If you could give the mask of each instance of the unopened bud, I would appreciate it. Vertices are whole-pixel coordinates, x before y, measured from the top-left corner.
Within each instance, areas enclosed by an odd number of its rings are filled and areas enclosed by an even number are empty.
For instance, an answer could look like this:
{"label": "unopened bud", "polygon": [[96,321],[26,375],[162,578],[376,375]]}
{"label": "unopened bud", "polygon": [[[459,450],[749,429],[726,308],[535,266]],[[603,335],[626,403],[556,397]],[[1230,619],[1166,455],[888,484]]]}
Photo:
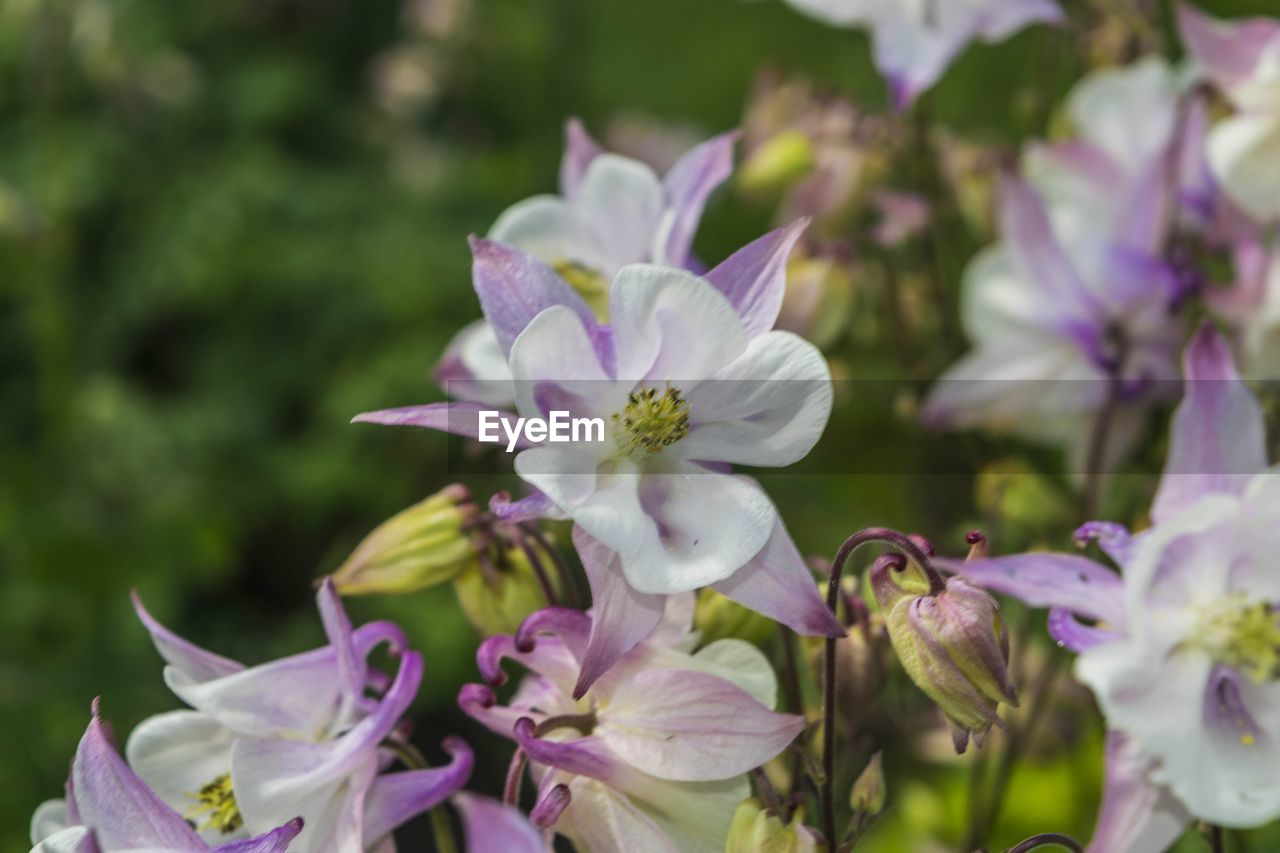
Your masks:
{"label": "unopened bud", "polygon": [[844,332],[849,320],[854,288],[853,266],[847,252],[836,249],[814,253],[804,246],[797,246],[787,264],[787,283],[783,303],[777,323],[778,328],[801,335],[820,348],[830,345]]}
{"label": "unopened bud", "polygon": [[764,643],[774,632],[776,624],[772,620],[736,603],[720,593],[710,588],[705,588],[698,593],[694,618],[694,626],[700,633],[703,644],[726,638],[740,639],[757,645]]}
{"label": "unopened bud", "polygon": [[827,849],[815,832],[804,825],[799,810],[794,814],[790,823],[783,823],[780,817],[767,811],[758,800],[752,798],[742,802],[735,812],[725,846],[726,853],[813,853]]}
{"label": "unopened bud", "polygon": [[[528,553],[520,547],[495,548],[488,552],[484,563],[477,561],[454,579],[454,587],[461,607],[469,622],[484,636],[514,634],[527,616],[550,605],[540,577],[535,569]],[[532,552],[542,563],[548,583],[555,585],[557,578],[554,572],[547,573],[552,559],[537,543],[528,543]]]}
{"label": "unopened bud", "polygon": [[869,817],[877,814],[883,809],[886,798],[886,784],[882,768],[881,753],[876,751],[853,785],[850,795],[850,804],[855,812]]}
{"label": "unopened bud", "polygon": [[872,588],[886,621],[889,637],[903,667],[913,682],[940,707],[950,722],[957,752],[963,752],[971,735],[980,746],[991,726],[1005,727],[997,712],[999,702],[1017,706],[1016,692],[1008,675],[1009,640],[995,601],[989,594],[959,577],[948,578],[942,591],[931,594],[929,578],[921,568],[911,563],[900,569],[890,562],[880,562],[872,571]]}
{"label": "unopened bud", "polygon": [[777,133],[762,142],[748,157],[739,171],[739,186],[748,193],[770,193],[781,192],[811,171],[815,164],[813,145],[809,137],[799,130],[789,129]]}
{"label": "unopened bud", "polygon": [[466,488],[455,484],[388,519],[367,535],[333,576],[335,586],[340,595],[358,595],[382,593],[407,593],[434,586],[452,579],[475,564],[480,545],[467,529],[468,523],[475,519],[480,510],[470,501]]}

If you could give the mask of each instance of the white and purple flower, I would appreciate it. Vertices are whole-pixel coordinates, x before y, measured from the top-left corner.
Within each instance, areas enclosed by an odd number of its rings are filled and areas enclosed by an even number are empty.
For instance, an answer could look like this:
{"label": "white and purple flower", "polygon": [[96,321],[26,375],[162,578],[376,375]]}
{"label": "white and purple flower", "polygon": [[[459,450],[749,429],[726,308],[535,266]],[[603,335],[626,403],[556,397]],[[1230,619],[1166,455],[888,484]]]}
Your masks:
{"label": "white and purple flower", "polygon": [[[708,586],[807,635],[844,633],[821,601],[808,569],[784,529],[775,506],[755,481],[729,473],[729,465],[787,466],[804,457],[822,435],[833,403],[830,373],[818,350],[794,334],[772,331],[785,291],[785,261],[804,224],[798,223],[765,235],[701,277],[670,267],[631,265],[620,270],[608,291],[610,324],[602,324],[584,300],[553,270],[524,253],[493,242],[474,240],[476,288],[488,321],[509,361],[520,416],[546,419],[553,409],[609,424],[604,440],[529,446],[515,459],[516,472],[539,491],[520,503],[494,506],[502,517],[571,517],[596,604],[597,628],[579,689],[583,690],[657,624],[667,595]],[[436,404],[364,414],[357,421],[428,427],[477,436],[480,404]]]}
{"label": "white and purple flower", "polygon": [[[550,267],[597,313],[607,317],[610,284],[623,267],[637,262],[696,269],[691,246],[708,197],[732,173],[735,132],[717,136],[689,150],[660,179],[646,163],[603,151],[576,119],[566,126],[565,149],[560,171],[560,195],[538,195],[517,203],[499,216],[487,239],[521,250]],[[492,325],[478,320],[456,334],[434,375],[454,398],[499,405],[511,405],[510,372]]]}
{"label": "white and purple flower", "polygon": [[[698,639],[689,633],[693,596],[672,597],[666,620],[582,696],[574,693],[592,630],[592,617],[577,611],[550,608],[530,616],[517,635],[489,638],[477,652],[477,663],[488,684],[466,685],[458,698],[464,710],[495,733],[516,741],[538,786],[537,802],[530,815],[533,825],[563,835],[590,850],[722,851],[736,807],[750,794],[746,773],[779,755],[806,726],[802,717],[773,712],[777,680],[763,655],[748,642],[721,639],[692,654],[687,651]],[[491,686],[504,682],[503,659],[513,660],[530,670],[506,705],[499,704]],[[521,770],[517,763],[507,793],[517,795]]]}
{"label": "white and purple flower", "polygon": [[284,853],[303,828],[302,818],[293,817],[255,837],[245,836],[211,848],[176,810],[170,807],[133,772],[113,746],[106,726],[99,717],[98,702],[94,701],[92,719],[78,746],[67,783],[65,799],[47,801],[38,808],[31,822],[32,853],[200,853],[212,849],[221,853]]}
{"label": "white and purple flower", "polygon": [[1064,18],[1055,0],[786,0],[789,4],[811,16],[837,26],[863,27],[871,31],[876,65],[889,82],[894,103],[899,106],[909,105],[921,93],[936,83],[956,57],[973,41],[1000,42],[1034,23],[1058,23]]}
{"label": "white and purple flower", "polygon": [[[164,678],[171,690],[193,708],[156,715],[142,722],[132,733],[125,748],[129,763],[167,805],[189,816],[208,842],[234,841],[266,830],[299,815],[306,823],[290,850],[359,853],[389,843],[390,833],[401,823],[443,801],[466,782],[472,763],[471,751],[457,738],[445,741],[453,760],[446,767],[387,773],[395,753],[386,747],[400,737],[397,728],[420,686],[422,655],[405,649],[405,637],[397,626],[379,621],[353,630],[330,580],[325,579],[316,598],[330,643],[322,648],[250,668],[197,647],[160,626],[135,600],[138,614],[166,663]],[[369,653],[384,643],[400,663],[393,678],[367,665]]]}
{"label": "white and purple flower", "polygon": [[1079,542],[1095,541],[1122,570],[1122,575],[1083,556],[1043,553],[1009,556],[954,567],[972,581],[1050,610],[1049,629],[1059,643],[1079,653],[1076,675],[1094,691],[1109,725],[1107,795],[1091,849],[1098,851],[1156,850],[1172,842],[1192,817],[1231,827],[1253,827],[1280,817],[1280,783],[1273,772],[1280,754],[1280,594],[1273,558],[1280,543],[1280,476],[1267,465],[1263,419],[1259,405],[1237,374],[1226,344],[1210,326],[1203,327],[1189,346],[1185,360],[1186,394],[1173,423],[1169,456],[1151,513],[1154,527],[1132,535],[1120,524],[1093,521],[1076,532]]}

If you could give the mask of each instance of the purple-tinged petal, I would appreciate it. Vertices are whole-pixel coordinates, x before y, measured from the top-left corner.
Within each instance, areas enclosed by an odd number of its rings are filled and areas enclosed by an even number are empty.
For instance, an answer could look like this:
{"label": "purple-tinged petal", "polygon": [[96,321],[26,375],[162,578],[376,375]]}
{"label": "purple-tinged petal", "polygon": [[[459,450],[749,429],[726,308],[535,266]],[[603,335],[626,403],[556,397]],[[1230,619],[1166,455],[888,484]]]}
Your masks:
{"label": "purple-tinged petal", "polygon": [[[482,404],[466,402],[444,402],[375,411],[359,414],[352,419],[352,423],[370,423],[388,426],[406,426],[430,429],[462,436],[478,440],[480,435],[480,412],[496,412],[497,417],[514,424],[518,416]],[[489,434],[498,436],[505,448],[507,438],[501,429],[491,425]],[[527,441],[522,431],[515,448],[523,449],[535,445]]]}
{"label": "purple-tinged petal", "polygon": [[36,842],[30,853],[102,853],[90,828],[77,824],[55,832]]}
{"label": "purple-tinged petal", "polygon": [[458,738],[449,738],[443,744],[451,759],[450,764],[440,767],[385,774],[377,777],[365,797],[364,840],[366,848],[371,848],[382,838],[413,817],[436,806],[462,788],[470,777],[475,758],[468,745]]}
{"label": "purple-tinged petal", "polygon": [[376,767],[378,745],[392,732],[414,698],[421,682],[423,662],[418,652],[406,652],[400,658],[400,664],[391,687],[368,715],[337,739],[319,742],[297,739],[241,737],[232,747],[231,774],[235,782],[237,800],[247,825],[269,825],[274,814],[301,813],[308,821],[308,835],[324,834],[323,826],[311,826],[332,804],[326,801],[341,789],[346,796],[353,796],[354,810],[362,812],[363,796],[360,785],[371,785]]}
{"label": "purple-tinged petal", "polygon": [[1242,688],[1242,675],[1233,668],[1219,664],[1211,671],[1203,700],[1203,718],[1206,727],[1213,731],[1227,733],[1234,738],[1238,738],[1242,744],[1253,745],[1265,737],[1264,731],[1246,706]]}
{"label": "purple-tinged petal", "polygon": [[1043,23],[1055,24],[1064,22],[1067,18],[1054,0],[998,0],[987,4],[986,8],[975,25],[975,30],[985,41],[992,42],[1002,41],[1028,26],[1032,24]]}
{"label": "purple-tinged petal", "polygon": [[693,240],[707,200],[711,193],[727,179],[733,170],[733,148],[741,133],[734,131],[713,138],[691,149],[676,162],[663,180],[667,206],[673,217],[665,249],[665,262],[674,265],[685,266],[690,255]]}
{"label": "purple-tinged petal", "polygon": [[712,588],[734,601],[781,623],[806,636],[845,636],[844,628],[831,613],[818,591],[813,576],[781,521],[777,519],[770,537],[761,552],[727,579],[714,584]]}
{"label": "purple-tinged petal", "polygon": [[1209,494],[1222,493],[1239,496],[1252,476],[1266,468],[1265,423],[1257,400],[1238,375],[1227,343],[1207,322],[1199,329],[1184,355],[1185,393],[1173,419],[1168,457],[1151,514],[1156,523],[1169,518]]}
{"label": "purple-tinged petal", "polygon": [[285,853],[293,839],[301,832],[304,826],[304,821],[300,818],[295,818],[287,823],[266,833],[250,839],[228,843],[214,848],[215,853]]}
{"label": "purple-tinged petal", "polygon": [[754,337],[770,331],[776,322],[785,295],[787,260],[794,246],[809,223],[807,217],[770,232],[742,248],[706,274],[705,278],[724,294],[740,317],[749,335]]}
{"label": "purple-tinged petal", "polygon": [[185,820],[162,801],[127,765],[113,746],[99,716],[99,702],[93,702],[92,719],[77,749],[71,774],[79,823],[93,828],[99,844],[106,850],[154,847],[183,851],[204,851],[205,845]]}
{"label": "purple-tinged petal", "polygon": [[490,512],[500,520],[513,523],[543,519],[564,520],[564,513],[543,492],[536,490],[521,500],[512,501],[509,493],[501,492],[492,496],[489,503]]}
{"label": "purple-tinged petal", "polygon": [[567,198],[573,198],[591,162],[603,152],[603,148],[594,140],[578,118],[572,117],[566,123],[564,134],[564,150],[560,167],[559,180],[561,195]]}
{"label": "purple-tinged petal", "polygon": [[1127,565],[1131,557],[1133,538],[1127,528],[1119,523],[1104,521],[1092,521],[1084,524],[1074,532],[1073,537],[1078,546],[1083,547],[1090,542],[1096,542],[1100,549],[1121,568]]}
{"label": "purple-tinged petal", "polygon": [[1086,853],[1158,853],[1167,849],[1180,836],[1190,820],[1190,815],[1167,789],[1153,784],[1147,778],[1155,762],[1141,753],[1137,746],[1119,731],[1111,731],[1107,735],[1105,785],[1102,803],[1094,833]]}
{"label": "purple-tinged petal", "polygon": [[178,636],[155,620],[144,607],[136,590],[131,595],[136,614],[149,633],[158,652],[167,663],[180,669],[192,679],[198,681],[210,680],[233,674],[245,670],[243,664],[205,650]]}
{"label": "purple-tinged petal", "polygon": [[1189,3],[1183,2],[1178,6],[1178,17],[1181,34],[1187,49],[1202,66],[1217,85],[1229,90],[1251,78],[1269,45],[1280,36],[1280,21],[1262,17],[1233,21],[1219,21],[1197,9]]}
{"label": "purple-tinged petal", "polygon": [[553,682],[562,689],[568,690],[575,681],[579,670],[579,662],[557,637],[544,637],[526,651],[521,649],[515,638],[509,635],[500,635],[487,638],[478,647],[476,655],[477,667],[487,683],[493,686],[501,686],[507,682],[507,674],[502,665],[503,661],[511,659]]}
{"label": "purple-tinged petal", "polygon": [[1103,621],[1120,628],[1125,622],[1122,581],[1115,572],[1091,560],[1080,556],[1042,552],[1032,552],[964,563],[950,560],[935,560],[939,566],[955,571],[982,588],[1014,597],[1034,607],[1061,607],[1086,617]]}
{"label": "purple-tinged petal", "polygon": [[1122,635],[1116,632],[1097,628],[1081,623],[1070,610],[1055,607],[1049,610],[1047,626],[1048,633],[1060,646],[1077,653],[1081,652],[1098,645],[1119,639]]}
{"label": "purple-tinged petal", "polygon": [[1065,321],[1076,321],[1092,317],[1097,310],[1089,291],[1079,278],[1075,267],[1054,233],[1044,203],[1029,186],[1016,176],[1009,175],[1002,181],[998,214],[1001,232],[1004,236],[1011,258],[1027,280],[1035,283],[1045,291],[1045,296],[1055,301],[1057,309]]}
{"label": "purple-tinged petal", "polygon": [[762,765],[785,750],[806,725],[803,717],[772,712],[739,687],[719,677],[689,670],[652,670],[638,673],[622,682],[614,692],[594,732],[604,741],[612,752],[633,767],[661,779],[690,782],[728,779]]}
{"label": "purple-tinged petal", "polygon": [[534,762],[563,770],[570,773],[607,781],[619,770],[619,762],[600,737],[589,736],[565,742],[548,741],[536,736],[534,721],[526,716],[517,721],[513,730],[516,740]]}
{"label": "purple-tinged petal", "polygon": [[581,611],[562,607],[548,607],[530,614],[520,625],[515,638],[517,647],[523,650],[533,650],[537,642],[541,642],[539,635],[550,634],[559,639],[570,654],[579,659],[585,655],[590,633],[590,617]]}
{"label": "purple-tinged petal", "polygon": [[454,797],[453,802],[461,817],[466,841],[466,850],[470,853],[547,853],[551,849],[542,836],[519,810],[498,800],[469,793],[461,793]]}
{"label": "purple-tinged petal", "polygon": [[664,614],[666,595],[640,593],[629,585],[622,571],[621,557],[575,525],[573,532],[573,541],[582,561],[590,586],[593,606],[590,637],[573,695],[576,700],[584,695],[593,683],[629,651],[652,634]]}
{"label": "purple-tinged petal", "polygon": [[337,665],[337,677],[340,689],[341,701],[338,718],[343,719],[357,707],[363,697],[367,679],[367,668],[364,657],[357,654],[354,644],[352,624],[336,591],[332,578],[325,576],[317,592],[317,605],[329,643],[335,652]]}
{"label": "purple-tinged petal", "polygon": [[486,685],[472,683],[463,685],[459,692],[457,701],[460,709],[474,720],[500,736],[509,738],[513,737],[514,724],[521,718],[527,716],[529,712],[497,704],[496,693]]}
{"label": "purple-tinged petal", "polygon": [[496,335],[504,353],[510,355],[512,343],[536,316],[549,307],[565,306],[577,315],[587,330],[596,330],[597,324],[591,308],[565,280],[549,267],[522,251],[487,239],[471,237],[473,257],[473,283],[485,316]]}
{"label": "purple-tinged petal", "polygon": [[541,796],[530,813],[530,820],[535,827],[548,828],[554,825],[566,808],[570,805],[572,798],[568,785],[561,783],[554,786]]}

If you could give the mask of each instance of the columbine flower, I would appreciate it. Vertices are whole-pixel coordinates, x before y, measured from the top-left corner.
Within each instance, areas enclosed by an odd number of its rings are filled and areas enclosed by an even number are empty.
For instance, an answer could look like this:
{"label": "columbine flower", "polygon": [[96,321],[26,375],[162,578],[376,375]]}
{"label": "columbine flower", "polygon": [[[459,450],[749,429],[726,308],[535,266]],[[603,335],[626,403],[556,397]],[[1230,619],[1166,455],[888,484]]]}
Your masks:
{"label": "columbine flower", "polygon": [[1095,541],[1122,570],[1122,575],[1081,556],[1031,553],[956,567],[976,583],[1050,609],[1049,629],[1059,643],[1079,653],[1076,675],[1092,688],[1113,731],[1108,743],[1107,793],[1092,848],[1098,851],[1126,850],[1140,839],[1144,849],[1160,849],[1178,836],[1190,816],[1228,826],[1253,827],[1280,817],[1280,785],[1273,771],[1280,756],[1280,709],[1274,698],[1280,685],[1280,587],[1275,582],[1274,556],[1280,541],[1280,496],[1276,469],[1266,469],[1264,425],[1258,402],[1238,378],[1226,343],[1206,325],[1189,345],[1185,359],[1186,395],[1173,421],[1169,456],[1151,513],[1154,527],[1134,535],[1111,522],[1091,522],[1076,533],[1080,542]]}
{"label": "columbine flower", "polygon": [[[516,249],[475,240],[477,289],[486,315],[510,361],[520,416],[546,418],[554,408],[576,417],[599,417],[607,426],[603,441],[547,444],[526,449],[514,460],[517,473],[540,491],[522,502],[493,508],[502,517],[572,517],[599,618],[580,691],[654,628],[667,595],[711,585],[732,599],[809,635],[843,633],[826,609],[773,504],[755,481],[726,472],[731,463],[784,467],[804,457],[820,437],[831,411],[832,391],[827,366],[816,348],[792,334],[772,331],[785,291],[785,259],[804,225],[799,223],[761,237],[701,278],[680,270],[646,265],[625,266],[609,289],[611,325],[602,325],[586,303],[551,270]],[[478,436],[480,405],[439,404],[360,415],[356,421],[422,426]]]}
{"label": "columbine flower", "polygon": [[1212,200],[1195,157],[1199,106],[1191,102],[1179,107],[1178,83],[1172,70],[1156,59],[1121,70],[1100,73],[1084,81],[1071,96],[1070,113],[1081,137],[1065,144],[1030,147],[1023,162],[1026,181],[1009,176],[1002,187],[998,216],[1002,241],[977,256],[966,271],[961,318],[975,348],[944,374],[925,404],[924,419],[937,426],[1005,429],[1069,445],[1079,454],[1096,412],[1120,390],[1109,462],[1120,456],[1137,431],[1153,383],[1176,377],[1176,354],[1185,330],[1174,311],[1185,290],[1163,256],[1170,229],[1192,215],[1203,216]]}
{"label": "columbine flower", "polygon": [[1257,18],[1230,22],[1215,21],[1184,2],[1179,9],[1181,31],[1188,48],[1209,78],[1237,108],[1237,114],[1218,123],[1208,136],[1208,156],[1215,175],[1233,200],[1262,223],[1280,220],[1280,176],[1274,164],[1280,159],[1280,19]]}
{"label": "columbine flower", "polygon": [[[242,839],[299,814],[307,823],[291,850],[354,853],[375,847],[398,825],[443,800],[466,781],[473,761],[467,746],[453,738],[445,743],[454,760],[447,767],[381,774],[395,753],[387,748],[399,743],[396,729],[418,689],[422,672],[422,656],[405,648],[403,632],[390,623],[371,623],[353,631],[330,581],[325,580],[316,598],[330,643],[323,648],[249,668],[201,649],[161,627],[135,600],[139,616],[167,664],[164,679],[172,691],[196,710],[174,711],[149,718],[134,730],[125,748],[130,764],[167,804],[190,819],[207,841]],[[400,663],[392,679],[366,665],[371,651],[385,642]]]}
{"label": "columbine flower", "polygon": [[517,635],[489,638],[476,653],[481,673],[491,685],[503,683],[502,660],[511,658],[531,671],[506,705],[500,705],[489,685],[465,685],[458,698],[462,709],[493,731],[515,740],[528,759],[539,790],[531,821],[571,839],[583,849],[722,851],[735,810],[750,791],[746,773],[775,757],[805,728],[804,718],[773,712],[777,680],[761,652],[743,641],[721,639],[692,654],[682,650],[697,638],[688,634],[692,603],[685,595],[674,599],[669,619],[579,699],[572,695],[592,628],[591,617],[578,611],[551,609],[532,615]]}
{"label": "columbine flower", "polygon": [[1033,23],[1062,21],[1063,15],[1054,0],[786,0],[794,7],[819,19],[838,26],[863,26],[872,32],[876,65],[889,82],[894,103],[904,107],[936,82],[955,58],[973,41],[1000,42]]}
{"label": "columbine flower", "polygon": [[[638,262],[689,268],[696,264],[691,254],[692,242],[708,196],[732,173],[735,132],[718,136],[689,150],[661,180],[647,164],[603,151],[577,120],[571,120],[566,127],[565,150],[560,172],[560,195],[539,195],[518,203],[501,214],[488,235],[489,240],[522,250],[552,268],[597,315],[608,309],[610,283],[624,266]],[[449,346],[435,376],[455,398],[500,405],[511,403],[509,369],[493,329],[480,321],[463,329]],[[476,276],[484,274],[484,264],[477,263]]]}
{"label": "columbine flower", "polygon": [[[130,768],[112,746],[110,737],[98,713],[98,703],[95,699],[92,719],[77,749],[68,781],[66,800],[48,800],[37,809],[31,824],[32,853],[110,853],[149,850],[171,853],[195,853],[211,849],[182,816],[163,802]],[[213,848],[224,853],[283,853],[302,829],[302,820],[294,817],[254,838],[242,835],[240,840]]]}
{"label": "columbine flower", "polygon": [[992,726],[1006,727],[996,710],[1000,702],[1017,706],[1016,691],[1008,674],[1009,640],[993,597],[961,578],[951,577],[942,584],[934,573],[894,553],[878,559],[871,573],[871,586],[884,617],[889,637],[900,662],[912,681],[942,709],[950,724],[956,753],[964,752],[971,735],[980,746]]}

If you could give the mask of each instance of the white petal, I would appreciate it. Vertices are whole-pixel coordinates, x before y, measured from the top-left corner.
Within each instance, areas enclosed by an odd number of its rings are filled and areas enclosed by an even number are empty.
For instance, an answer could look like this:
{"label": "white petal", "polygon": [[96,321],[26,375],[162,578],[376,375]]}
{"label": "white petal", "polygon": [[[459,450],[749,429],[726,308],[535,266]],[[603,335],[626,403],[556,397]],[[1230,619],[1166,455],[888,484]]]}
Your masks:
{"label": "white petal", "polygon": [[1268,222],[1280,219],[1280,168],[1275,167],[1280,160],[1280,117],[1273,115],[1240,115],[1221,122],[1210,132],[1207,147],[1208,158],[1214,173],[1232,199],[1258,220]]}
{"label": "white petal", "polygon": [[806,456],[824,433],[831,411],[833,398],[830,374],[825,360],[815,346],[788,332],[771,332],[751,340],[745,353],[706,382],[695,385],[688,392],[691,428],[688,435],[672,448],[678,454],[691,460],[780,467],[792,464]]}
{"label": "white petal", "polygon": [[88,827],[76,826],[62,830],[42,840],[33,847],[30,853],[101,853],[100,849],[93,837],[92,832]]}
{"label": "white petal", "polygon": [[507,209],[497,220],[488,235],[489,239],[517,248],[550,265],[569,261],[602,271],[609,260],[579,216],[568,202],[556,196],[545,195],[530,198],[520,202]]}
{"label": "white petal", "polygon": [[[125,753],[128,763],[138,775],[168,805],[181,815],[193,804],[192,795],[211,782],[230,771],[230,755],[234,736],[212,717],[194,711],[172,711],[147,718],[132,731],[127,741]],[[217,830],[208,830],[201,833],[205,841],[235,840],[219,836]],[[235,837],[249,837],[247,832]]]}
{"label": "white petal", "polygon": [[36,844],[54,834],[68,828],[68,815],[67,804],[64,799],[55,799],[42,802],[33,814],[30,826],[30,836],[32,844]]}
{"label": "white petal", "polygon": [[663,381],[698,380],[712,376],[724,366],[731,363],[747,350],[748,337],[739,316],[724,296],[709,282],[685,271],[648,265],[632,265],[619,272],[610,291],[610,310],[618,359],[617,375],[622,379]]}
{"label": "white petal", "polygon": [[557,832],[562,832],[575,840],[575,846],[585,850],[612,851],[632,850],[656,853],[680,851],[651,818],[642,812],[624,796],[595,780],[584,777],[574,777],[569,784],[571,801],[554,826]]}
{"label": "white petal", "polygon": [[766,708],[775,709],[777,698],[777,677],[766,656],[755,646],[745,641],[734,639],[722,639],[705,646],[693,655],[693,660],[699,670],[716,675],[735,684],[753,697]]}
{"label": "white petal", "polygon": [[595,158],[588,167],[573,199],[576,216],[592,231],[594,244],[600,247],[603,262],[595,267],[610,276],[625,264],[651,260],[650,255],[663,213],[664,195],[661,181],[647,165],[618,155],[605,153]]}
{"label": "white petal", "polygon": [[1084,137],[1102,148],[1132,176],[1137,173],[1168,144],[1173,130],[1178,92],[1178,80],[1173,70],[1163,58],[1151,56],[1124,67],[1094,72],[1077,85],[1069,97],[1068,108],[1076,127]]}

